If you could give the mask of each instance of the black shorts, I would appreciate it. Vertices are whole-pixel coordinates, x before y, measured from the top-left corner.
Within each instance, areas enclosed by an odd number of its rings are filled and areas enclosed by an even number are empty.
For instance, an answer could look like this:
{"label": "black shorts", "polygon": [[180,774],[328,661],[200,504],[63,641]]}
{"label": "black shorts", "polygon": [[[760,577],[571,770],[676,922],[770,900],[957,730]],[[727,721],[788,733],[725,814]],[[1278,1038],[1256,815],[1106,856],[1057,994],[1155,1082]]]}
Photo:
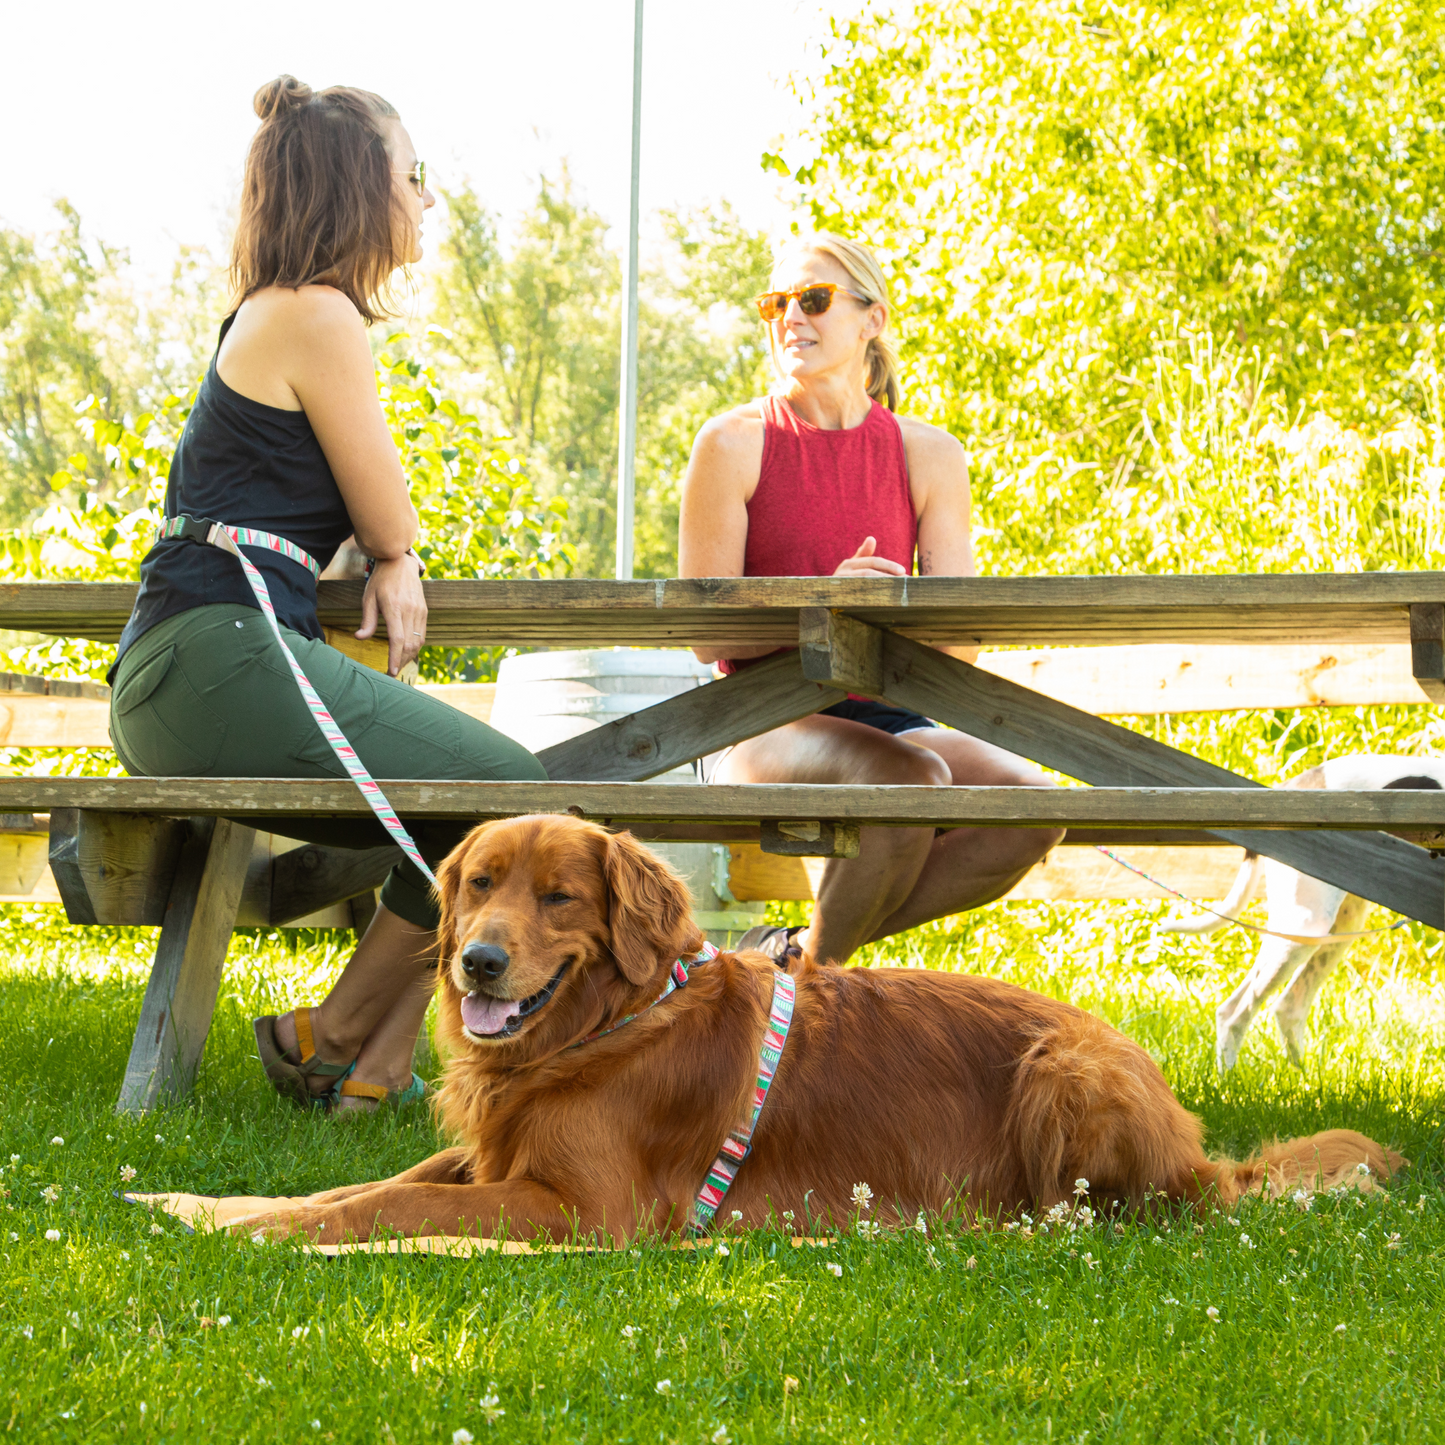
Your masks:
{"label": "black shorts", "polygon": [[895,735],[913,730],[934,728],[939,725],[915,712],[872,700],[849,698],[820,711],[818,715],[837,717],[856,722]]}

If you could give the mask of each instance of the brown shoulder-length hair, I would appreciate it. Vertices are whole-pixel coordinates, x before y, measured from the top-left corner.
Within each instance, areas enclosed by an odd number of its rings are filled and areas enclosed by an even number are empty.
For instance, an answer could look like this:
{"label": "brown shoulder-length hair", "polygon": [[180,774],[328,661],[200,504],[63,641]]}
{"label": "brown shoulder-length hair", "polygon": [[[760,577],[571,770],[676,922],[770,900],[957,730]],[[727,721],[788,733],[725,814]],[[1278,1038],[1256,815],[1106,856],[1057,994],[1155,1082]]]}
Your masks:
{"label": "brown shoulder-length hair", "polygon": [[385,299],[389,278],[407,259],[400,244],[411,223],[400,205],[383,123],[398,114],[381,96],[346,86],[317,92],[286,74],[258,89],[253,105],[262,122],[252,141],[245,164],[239,220],[232,247],[230,274],[234,308],[264,286],[298,287],[319,281],[343,291],[368,323],[395,314]]}

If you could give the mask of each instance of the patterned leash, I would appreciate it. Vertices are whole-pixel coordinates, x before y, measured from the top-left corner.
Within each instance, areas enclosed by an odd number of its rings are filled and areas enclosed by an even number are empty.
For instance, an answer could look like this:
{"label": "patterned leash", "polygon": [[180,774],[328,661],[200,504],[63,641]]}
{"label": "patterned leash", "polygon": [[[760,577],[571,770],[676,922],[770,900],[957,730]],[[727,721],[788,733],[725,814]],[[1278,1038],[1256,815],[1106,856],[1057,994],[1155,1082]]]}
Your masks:
{"label": "patterned leash", "polygon": [[1094,845],[1096,850],[1124,868],[1196,908],[1220,919],[1260,935],[1278,938],[1300,944],[1320,944],[1348,941],[1367,936],[1394,931],[1407,925],[1409,919],[1401,918],[1394,924],[1356,932],[1318,935],[1298,935],[1274,931],[1222,913],[1205,905],[1164,883],[1101,845]]}
{"label": "patterned leash", "polygon": [[305,702],[324,737],[380,822],[412,863],[435,888],[437,880],[410,835],[304,673],[283,637],[263,574],[238,550],[241,545],[268,549],[309,570],[319,580],[322,569],[312,556],[288,540],[265,532],[182,515],[167,520],[159,531],[162,538],[181,538],[218,547],[234,556],[239,562],[259,606],[283,652]]}

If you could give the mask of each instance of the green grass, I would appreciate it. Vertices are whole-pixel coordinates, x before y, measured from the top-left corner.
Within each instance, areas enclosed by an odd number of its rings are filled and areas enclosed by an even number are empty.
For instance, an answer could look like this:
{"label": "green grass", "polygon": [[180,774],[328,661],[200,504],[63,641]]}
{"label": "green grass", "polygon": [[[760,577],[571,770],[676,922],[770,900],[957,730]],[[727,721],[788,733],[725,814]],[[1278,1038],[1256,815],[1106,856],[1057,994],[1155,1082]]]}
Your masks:
{"label": "green grass", "polygon": [[344,957],[346,936],[317,935],[295,952],[278,937],[237,937],[198,1087],[189,1105],[136,1120],[112,1115],[154,936],[149,930],[71,930],[43,909],[0,916],[0,1049],[8,1076],[0,1127],[5,1212],[0,1227],[0,1433],[55,1440],[450,1441],[459,1428],[496,1441],[1419,1440],[1443,1435],[1445,1177],[1445,973],[1440,946],[1428,929],[1371,940],[1324,991],[1308,1068],[1294,1071],[1262,1027],[1227,1081],[1212,1073],[1211,1008],[1251,948],[1242,936],[1186,941],[1157,933],[1157,905],[1016,905],[922,930],[875,954],[889,961],[988,972],[1071,998],[1104,1014],[1151,1049],[1218,1149],[1247,1150],[1262,1136],[1347,1124],[1394,1143],[1416,1167],[1380,1197],[1322,1199],[1310,1210],[1253,1201],[1227,1219],[1049,1233],[913,1234],[799,1250],[770,1233],[731,1240],[728,1255],[643,1249],[612,1255],[452,1260],[360,1257],[332,1262],[159,1224],[116,1197],[123,1165],[137,1170],[136,1188],[291,1193],[388,1173],[429,1153],[437,1141],[425,1116],[378,1117],[340,1128],[300,1114],[269,1094],[250,1055],[249,1017],[318,996]]}

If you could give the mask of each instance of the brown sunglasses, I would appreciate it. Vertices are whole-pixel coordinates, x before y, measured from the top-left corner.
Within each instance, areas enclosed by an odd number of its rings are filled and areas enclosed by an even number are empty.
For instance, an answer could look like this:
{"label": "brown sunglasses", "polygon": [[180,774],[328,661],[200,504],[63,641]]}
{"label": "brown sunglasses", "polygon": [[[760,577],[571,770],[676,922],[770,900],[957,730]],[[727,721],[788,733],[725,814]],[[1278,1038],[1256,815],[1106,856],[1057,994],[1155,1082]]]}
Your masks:
{"label": "brown sunglasses", "polygon": [[821,315],[829,309],[836,293],[840,291],[865,304],[872,304],[869,298],[836,283],[818,283],[791,290],[766,292],[753,299],[764,322],[773,322],[785,314],[790,300],[796,298],[803,313],[808,316]]}

